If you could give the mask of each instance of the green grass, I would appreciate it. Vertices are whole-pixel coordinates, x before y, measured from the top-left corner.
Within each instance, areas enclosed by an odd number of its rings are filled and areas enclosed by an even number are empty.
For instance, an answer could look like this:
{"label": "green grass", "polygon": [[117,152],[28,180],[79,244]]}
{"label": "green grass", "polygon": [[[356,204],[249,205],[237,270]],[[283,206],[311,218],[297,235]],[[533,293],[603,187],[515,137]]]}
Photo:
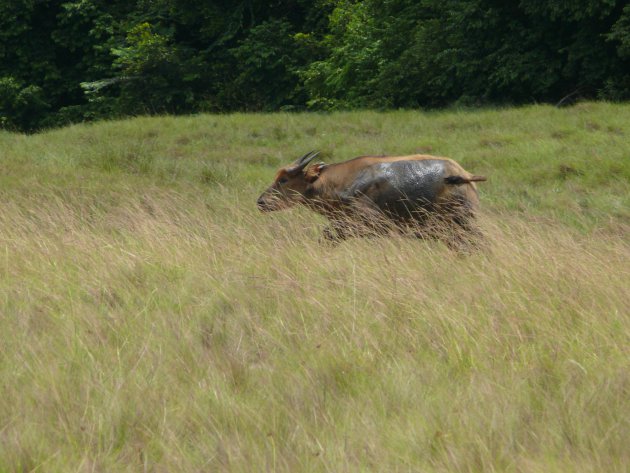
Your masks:
{"label": "green grass", "polygon": [[[587,102],[564,110],[546,106],[482,111],[244,115],[144,118],[71,127],[31,136],[0,132],[0,471],[439,471],[589,472],[629,470],[630,419],[630,106]],[[320,149],[326,161],[340,161],[361,154],[404,154],[419,152],[452,157],[470,171],[490,178],[479,186],[483,212],[480,223],[491,249],[467,256],[455,255],[442,244],[400,238],[352,240],[332,249],[317,243],[324,221],[302,208],[276,214],[258,214],[254,203],[277,169],[310,149]]]}

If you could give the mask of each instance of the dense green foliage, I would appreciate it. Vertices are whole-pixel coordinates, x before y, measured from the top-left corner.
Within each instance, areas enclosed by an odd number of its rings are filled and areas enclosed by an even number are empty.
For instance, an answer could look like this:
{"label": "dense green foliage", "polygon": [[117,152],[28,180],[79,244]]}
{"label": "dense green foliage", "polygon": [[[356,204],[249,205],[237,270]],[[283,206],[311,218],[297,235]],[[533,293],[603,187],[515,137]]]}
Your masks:
{"label": "dense green foliage", "polygon": [[492,0],[272,0],[211,0],[199,3],[188,0],[136,0],[131,2],[95,0],[0,0],[0,127],[30,130],[93,118],[145,113],[184,113],[204,111],[377,108],[398,108],[533,102],[560,102],[582,97],[622,100],[630,96],[630,7],[622,0],[533,1],[503,2]]}

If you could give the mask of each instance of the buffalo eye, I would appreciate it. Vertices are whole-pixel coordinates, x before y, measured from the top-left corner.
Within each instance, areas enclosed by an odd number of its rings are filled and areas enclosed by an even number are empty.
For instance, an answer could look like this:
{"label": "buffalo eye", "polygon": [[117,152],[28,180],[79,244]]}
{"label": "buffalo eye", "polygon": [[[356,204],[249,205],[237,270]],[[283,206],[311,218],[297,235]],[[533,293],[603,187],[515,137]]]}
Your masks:
{"label": "buffalo eye", "polygon": [[289,179],[287,177],[284,177],[280,178],[278,182],[281,184],[283,184],[287,183]]}

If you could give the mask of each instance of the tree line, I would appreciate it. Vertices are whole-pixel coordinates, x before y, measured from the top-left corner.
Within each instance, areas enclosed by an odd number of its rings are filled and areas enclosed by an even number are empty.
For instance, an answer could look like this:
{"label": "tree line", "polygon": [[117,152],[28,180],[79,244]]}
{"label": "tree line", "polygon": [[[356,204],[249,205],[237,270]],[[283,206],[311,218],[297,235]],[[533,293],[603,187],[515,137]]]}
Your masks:
{"label": "tree line", "polygon": [[0,127],[28,131],[80,121],[137,114],[247,111],[417,108],[456,105],[517,104],[537,102],[566,103],[578,98],[626,100],[630,97],[630,3],[620,0],[260,0],[0,0]]}

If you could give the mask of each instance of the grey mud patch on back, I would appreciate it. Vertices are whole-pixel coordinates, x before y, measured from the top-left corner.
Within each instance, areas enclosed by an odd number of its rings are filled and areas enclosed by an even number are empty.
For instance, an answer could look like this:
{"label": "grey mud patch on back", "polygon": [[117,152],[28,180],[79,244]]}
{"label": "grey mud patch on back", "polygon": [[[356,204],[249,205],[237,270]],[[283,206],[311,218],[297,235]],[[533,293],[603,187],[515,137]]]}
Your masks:
{"label": "grey mud patch on back", "polygon": [[427,207],[436,201],[440,191],[444,185],[444,178],[446,171],[446,162],[442,160],[410,160],[406,161],[383,162],[372,165],[359,172],[352,186],[348,191],[349,197],[355,198],[366,197],[381,208],[389,208],[397,213],[405,209],[410,210],[421,207]]}

